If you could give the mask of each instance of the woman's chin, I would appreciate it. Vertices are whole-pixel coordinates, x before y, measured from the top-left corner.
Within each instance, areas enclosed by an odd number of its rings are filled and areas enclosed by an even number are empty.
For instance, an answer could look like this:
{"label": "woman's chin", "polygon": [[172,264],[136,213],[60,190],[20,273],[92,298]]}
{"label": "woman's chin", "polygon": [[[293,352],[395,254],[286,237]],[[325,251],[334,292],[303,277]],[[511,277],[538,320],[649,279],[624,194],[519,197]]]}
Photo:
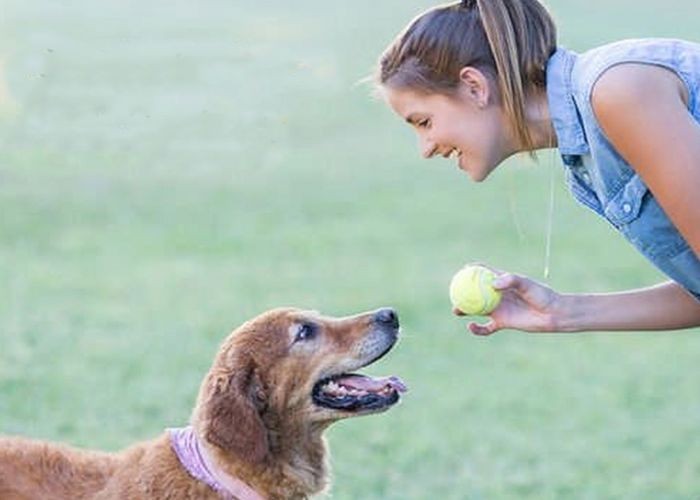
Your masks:
{"label": "woman's chin", "polygon": [[472,182],[479,183],[487,179],[495,167],[482,163],[472,162],[468,165],[460,160],[459,168],[468,175]]}
{"label": "woman's chin", "polygon": [[472,182],[479,183],[486,179],[488,175],[488,171],[484,169],[476,167],[473,165],[471,165],[470,168],[463,167],[460,163],[460,169],[467,174],[470,178]]}
{"label": "woman's chin", "polygon": [[468,165],[467,163],[465,155],[461,155],[457,161],[457,165],[459,169],[463,172],[468,175],[473,182],[480,182],[486,177],[481,174],[482,169],[472,161]]}

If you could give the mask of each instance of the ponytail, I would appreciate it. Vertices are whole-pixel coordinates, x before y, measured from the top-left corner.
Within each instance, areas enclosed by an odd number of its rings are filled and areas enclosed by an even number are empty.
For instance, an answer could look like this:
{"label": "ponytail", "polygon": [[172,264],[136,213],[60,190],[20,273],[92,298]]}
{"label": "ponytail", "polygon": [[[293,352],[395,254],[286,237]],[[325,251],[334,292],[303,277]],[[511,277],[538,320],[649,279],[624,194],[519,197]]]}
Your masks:
{"label": "ponytail", "polygon": [[533,88],[544,88],[546,63],[556,46],[556,29],[550,16],[542,4],[535,0],[476,0],[482,23],[495,62],[500,94],[505,111],[510,120],[519,141],[529,149],[532,149],[532,139],[525,125],[525,101],[528,91]]}
{"label": "ponytail", "polygon": [[380,58],[376,81],[381,85],[449,94],[455,92],[459,84],[459,73],[464,66],[477,67],[495,82],[506,115],[516,138],[527,151],[533,149],[533,142],[526,125],[525,102],[528,94],[545,86],[545,72],[547,61],[556,48],[556,28],[546,8],[537,0],[463,0],[457,3],[430,9],[413,20],[407,27],[389,46]]}

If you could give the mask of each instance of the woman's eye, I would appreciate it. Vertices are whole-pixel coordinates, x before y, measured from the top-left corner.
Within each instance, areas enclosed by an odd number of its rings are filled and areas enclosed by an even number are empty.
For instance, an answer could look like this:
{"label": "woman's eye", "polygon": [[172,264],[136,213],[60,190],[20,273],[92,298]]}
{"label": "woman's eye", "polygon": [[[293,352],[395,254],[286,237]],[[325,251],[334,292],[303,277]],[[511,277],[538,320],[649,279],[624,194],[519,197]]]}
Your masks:
{"label": "woman's eye", "polygon": [[300,341],[306,341],[312,339],[315,335],[315,330],[313,326],[308,324],[304,324],[299,326],[295,336],[295,342]]}
{"label": "woman's eye", "polygon": [[417,122],[417,127],[421,128],[425,128],[429,126],[430,122],[430,120],[429,119],[425,119]]}

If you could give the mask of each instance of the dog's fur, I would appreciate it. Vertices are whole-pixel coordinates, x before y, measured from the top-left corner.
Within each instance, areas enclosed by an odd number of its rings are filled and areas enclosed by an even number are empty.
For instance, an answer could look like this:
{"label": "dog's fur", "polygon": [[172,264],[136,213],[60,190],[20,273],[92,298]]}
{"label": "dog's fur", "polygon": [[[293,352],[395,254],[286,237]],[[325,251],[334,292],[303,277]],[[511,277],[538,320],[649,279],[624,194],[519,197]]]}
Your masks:
{"label": "dog's fur", "polygon": [[[191,421],[196,434],[220,469],[245,482],[267,499],[305,498],[326,488],[328,473],[326,445],[321,433],[333,422],[343,418],[382,411],[388,407],[349,411],[328,408],[314,403],[311,394],[316,382],[330,376],[357,369],[378,359],[392,347],[398,335],[398,321],[391,310],[386,309],[345,318],[330,318],[311,312],[288,308],[270,311],[242,325],[225,340],[201,386]],[[191,477],[181,465],[173,451],[167,433],[151,441],[141,443],[116,454],[80,450],[61,445],[10,437],[0,439],[0,500],[158,499],[215,499],[220,497],[209,486]],[[313,335],[299,335],[301,325],[311,326]]]}

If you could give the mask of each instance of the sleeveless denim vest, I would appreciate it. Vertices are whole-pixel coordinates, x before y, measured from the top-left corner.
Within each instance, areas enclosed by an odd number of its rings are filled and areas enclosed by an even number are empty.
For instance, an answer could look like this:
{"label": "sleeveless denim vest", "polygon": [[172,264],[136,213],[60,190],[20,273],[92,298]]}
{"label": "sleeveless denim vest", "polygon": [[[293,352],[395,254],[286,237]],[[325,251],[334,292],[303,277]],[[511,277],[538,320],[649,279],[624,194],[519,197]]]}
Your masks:
{"label": "sleeveless denim vest", "polygon": [[[621,41],[578,54],[559,47],[547,63],[547,98],[561,156],[565,167],[568,186],[575,199],[607,220],[662,272],[700,300],[700,260],[663,211],[643,181],[606,138],[594,114],[591,103],[591,95],[594,84],[605,70],[617,64],[631,62],[661,66],[674,72],[684,83],[688,92],[688,109],[696,121],[700,123],[700,44],[668,39],[646,39]],[[669,150],[669,160],[674,153]]]}

